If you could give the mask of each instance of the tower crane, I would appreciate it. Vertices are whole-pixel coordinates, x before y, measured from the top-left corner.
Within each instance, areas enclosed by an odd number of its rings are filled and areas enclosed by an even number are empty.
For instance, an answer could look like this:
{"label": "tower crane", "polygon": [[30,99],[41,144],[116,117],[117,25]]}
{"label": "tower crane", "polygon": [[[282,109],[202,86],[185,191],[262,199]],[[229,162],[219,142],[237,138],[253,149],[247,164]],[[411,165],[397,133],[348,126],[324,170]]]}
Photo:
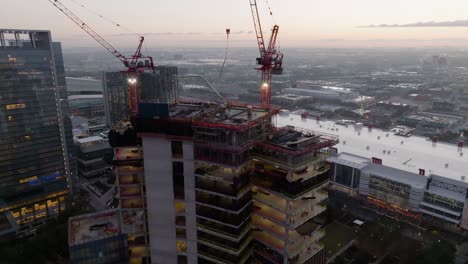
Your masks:
{"label": "tower crane", "polygon": [[272,75],[281,75],[283,71],[282,62],[283,58],[283,54],[276,49],[276,43],[279,30],[279,26],[274,24],[271,36],[267,47],[265,44],[258,8],[256,0],[249,0],[255,29],[258,46],[259,47],[260,57],[256,59],[257,65],[259,65],[256,69],[262,72],[260,89],[261,97],[261,104],[262,108],[270,108],[271,102],[271,81]]}
{"label": "tower crane", "polygon": [[125,56],[121,53],[83,21],[78,17],[58,0],[47,0],[52,4],[89,35],[101,45],[115,57],[122,62],[127,69],[128,97],[130,109],[130,113],[132,117],[136,117],[139,112],[139,104],[138,81],[138,74],[149,70],[150,71],[154,72],[154,67],[153,58],[149,56],[142,56],[141,49],[144,41],[144,37],[140,36],[139,44],[134,54],[130,56]]}

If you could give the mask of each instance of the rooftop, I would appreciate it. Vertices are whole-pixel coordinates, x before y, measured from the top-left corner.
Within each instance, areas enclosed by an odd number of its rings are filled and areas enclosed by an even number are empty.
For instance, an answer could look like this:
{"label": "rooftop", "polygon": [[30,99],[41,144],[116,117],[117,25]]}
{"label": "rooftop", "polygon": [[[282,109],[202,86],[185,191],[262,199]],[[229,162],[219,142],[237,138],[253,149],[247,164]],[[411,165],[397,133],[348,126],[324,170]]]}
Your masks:
{"label": "rooftop", "polygon": [[[176,105],[170,106],[166,104],[154,103],[148,103],[140,104],[140,117],[137,121],[139,122],[139,126],[137,125],[138,132],[152,132],[157,133],[156,125],[162,128],[164,122],[171,123],[178,123],[193,127],[198,127],[217,128],[238,131],[242,131],[270,118],[279,112],[278,108],[267,110],[256,106],[231,102],[225,105],[217,104],[194,102],[188,103],[180,103]],[[145,110],[141,111],[142,107]]]}
{"label": "rooftop", "polygon": [[241,125],[268,115],[270,111],[249,105],[235,104],[231,103],[225,106],[217,104],[199,104],[196,103],[192,104],[179,104],[173,107],[171,107],[169,117],[174,118],[190,119],[197,121],[230,125]]}
{"label": "rooftop", "polygon": [[277,116],[277,126],[280,127],[288,125],[309,129],[325,133],[335,134],[340,137],[340,142],[335,146],[339,153],[345,152],[371,159],[374,157],[382,159],[384,165],[412,173],[418,174],[420,169],[425,169],[427,175],[438,175],[458,181],[462,181],[462,176],[468,176],[468,155],[460,155],[467,152],[466,147],[460,151],[456,145],[451,144],[439,143],[433,144],[431,140],[418,136],[404,137],[398,136],[391,132],[378,129],[370,129],[357,125],[338,125],[331,121],[317,121],[314,119],[304,119],[299,116],[290,114],[289,116]]}
{"label": "rooftop", "polygon": [[342,152],[337,156],[333,156],[327,159],[329,161],[334,163],[352,167],[357,169],[361,169],[365,167],[371,163],[370,159],[344,152]]}
{"label": "rooftop", "polygon": [[427,176],[422,176],[418,174],[398,169],[392,167],[375,164],[371,163],[361,171],[365,173],[400,182],[404,179],[404,183],[405,183],[417,188],[422,189],[426,187],[428,178]]}
{"label": "rooftop", "polygon": [[93,136],[89,137],[76,139],[77,143],[82,144],[90,143],[98,141],[102,141],[103,139],[102,137],[96,136]]}
{"label": "rooftop", "polygon": [[121,233],[120,213],[119,209],[111,209],[113,210],[108,210],[94,213],[77,216],[69,218],[68,228],[69,246],[72,246],[97,240],[117,235]]}

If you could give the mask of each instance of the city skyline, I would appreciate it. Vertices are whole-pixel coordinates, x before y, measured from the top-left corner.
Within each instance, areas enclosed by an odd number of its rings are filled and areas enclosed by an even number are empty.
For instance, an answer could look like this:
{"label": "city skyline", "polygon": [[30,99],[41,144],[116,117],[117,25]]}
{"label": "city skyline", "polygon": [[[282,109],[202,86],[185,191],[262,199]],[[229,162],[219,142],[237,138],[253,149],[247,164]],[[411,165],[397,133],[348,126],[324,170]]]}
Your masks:
{"label": "city skyline", "polygon": [[[310,3],[304,0],[298,0],[293,3],[276,0],[269,0],[274,16],[269,16],[266,1],[258,1],[265,32],[275,23],[280,25],[280,44],[285,47],[321,47],[424,46],[460,46],[468,44],[468,38],[463,37],[467,30],[464,26],[384,28],[378,27],[367,28],[362,26],[385,24],[392,25],[404,25],[422,22],[467,20],[463,10],[468,10],[468,2],[459,0],[441,1],[434,0],[426,1],[417,0],[411,2],[399,0],[389,2],[362,0],[347,2],[336,0]],[[230,28],[232,46],[245,47],[255,46],[252,21],[248,1],[222,1],[208,0],[200,2],[181,0],[168,2],[142,1],[136,6],[131,2],[119,0],[107,1],[61,0],[68,7],[100,34],[120,48],[134,47],[138,33],[147,37],[146,47],[223,47],[225,39],[225,28]],[[0,19],[0,23],[7,28],[28,28],[49,29],[54,33],[54,38],[63,41],[65,48],[82,47],[94,47],[98,45],[47,1],[37,1],[27,0],[28,9],[24,9],[25,3],[10,1],[4,4],[7,11]],[[120,25],[119,27],[97,16],[92,11]]]}

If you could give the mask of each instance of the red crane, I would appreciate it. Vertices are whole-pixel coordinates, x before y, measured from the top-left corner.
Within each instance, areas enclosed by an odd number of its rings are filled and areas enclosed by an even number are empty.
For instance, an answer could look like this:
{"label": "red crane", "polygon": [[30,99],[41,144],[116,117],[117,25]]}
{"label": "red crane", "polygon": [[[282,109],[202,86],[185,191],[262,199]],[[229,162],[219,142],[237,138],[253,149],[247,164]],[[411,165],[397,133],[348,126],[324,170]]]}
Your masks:
{"label": "red crane", "polygon": [[279,25],[274,25],[272,31],[268,47],[265,46],[265,43],[256,0],[250,0],[251,10],[259,49],[260,53],[260,57],[256,59],[258,65],[257,70],[262,72],[260,91],[261,95],[261,106],[264,108],[270,108],[271,102],[271,82],[272,74],[277,75],[282,74],[283,70],[282,64],[283,56],[276,48],[276,43],[279,29]]}
{"label": "red crane", "polygon": [[128,68],[127,72],[128,90],[128,97],[131,115],[133,117],[137,116],[139,112],[138,76],[138,73],[142,73],[146,70],[150,70],[154,73],[154,67],[153,58],[149,56],[142,56],[141,50],[144,40],[143,36],[140,37],[140,41],[136,51],[132,56],[128,57],[123,55],[108,42],[66,7],[58,0],[47,0],[52,4],[69,18],[95,40],[119,60]]}

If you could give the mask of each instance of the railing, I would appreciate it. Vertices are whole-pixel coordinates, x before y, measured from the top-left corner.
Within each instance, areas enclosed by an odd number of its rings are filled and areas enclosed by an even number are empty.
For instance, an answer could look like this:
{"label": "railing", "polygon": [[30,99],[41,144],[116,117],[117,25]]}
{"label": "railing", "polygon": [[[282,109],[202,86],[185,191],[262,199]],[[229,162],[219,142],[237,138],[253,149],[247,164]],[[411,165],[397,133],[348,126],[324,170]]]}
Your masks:
{"label": "railing", "polygon": [[224,195],[230,196],[236,198],[242,196],[245,192],[251,188],[251,184],[247,181],[248,179],[242,182],[240,182],[236,187],[232,184],[228,184],[217,182],[207,180],[197,177],[195,180],[195,188],[201,190],[201,191],[205,190],[214,193],[218,193]]}
{"label": "railing", "polygon": [[315,169],[307,170],[305,173],[299,174],[293,172],[291,175],[291,181],[295,181],[299,179],[306,180],[307,180],[313,177],[317,176],[326,172],[330,169],[330,167],[329,165],[325,165],[317,169]]}
{"label": "railing", "polygon": [[327,183],[328,183],[328,175],[323,174],[302,182],[292,183],[289,182],[285,179],[278,179],[270,177],[267,175],[262,175],[256,172],[252,180],[253,184],[282,194],[288,198],[295,199]]}
{"label": "railing", "polygon": [[[249,232],[252,226],[253,225],[251,221],[249,221],[245,223],[241,226],[237,228],[228,227],[224,225],[220,224],[214,223],[212,221],[201,219],[197,219],[197,227],[201,230],[205,232],[211,232],[224,235],[231,238],[235,240],[237,240],[242,237],[248,232]],[[205,229],[209,231],[202,230]]]}
{"label": "railing", "polygon": [[196,212],[197,216],[199,216],[218,221],[227,224],[234,226],[239,226],[246,222],[246,221],[250,221],[250,217],[253,212],[251,206],[246,207],[243,211],[238,214],[231,213],[224,211],[208,207],[201,205],[197,205]]}
{"label": "railing", "polygon": [[204,194],[199,191],[196,191],[196,202],[199,203],[210,206],[214,206],[220,209],[225,209],[230,211],[237,212],[242,209],[250,203],[252,202],[252,196],[250,195],[246,195],[239,199],[240,200],[228,198],[217,197],[214,195],[210,195]]}

